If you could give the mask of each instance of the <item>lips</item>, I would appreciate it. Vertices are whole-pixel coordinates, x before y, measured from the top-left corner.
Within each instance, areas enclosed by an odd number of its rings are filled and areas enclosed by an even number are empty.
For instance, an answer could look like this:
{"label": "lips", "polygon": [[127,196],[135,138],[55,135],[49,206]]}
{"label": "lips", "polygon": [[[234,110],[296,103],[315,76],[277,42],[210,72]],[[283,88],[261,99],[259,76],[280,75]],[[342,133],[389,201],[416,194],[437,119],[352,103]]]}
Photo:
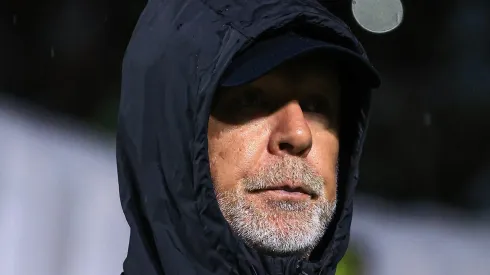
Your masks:
{"label": "lips", "polygon": [[264,188],[249,190],[252,193],[256,193],[270,191],[282,191],[283,193],[300,194],[304,194],[314,198],[318,196],[316,192],[310,188],[304,185],[299,185],[285,184],[283,185],[269,186]]}

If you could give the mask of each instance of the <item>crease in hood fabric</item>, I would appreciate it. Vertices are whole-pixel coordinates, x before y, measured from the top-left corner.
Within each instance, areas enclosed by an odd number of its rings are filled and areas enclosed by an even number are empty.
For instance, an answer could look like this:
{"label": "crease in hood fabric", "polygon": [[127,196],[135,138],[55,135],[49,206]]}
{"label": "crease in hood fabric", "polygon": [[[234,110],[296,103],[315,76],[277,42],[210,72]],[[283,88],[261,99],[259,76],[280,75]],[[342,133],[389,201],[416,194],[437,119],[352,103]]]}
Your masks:
{"label": "crease in hood fabric", "polygon": [[347,116],[351,121],[341,133],[341,154],[339,168],[337,212],[320,244],[316,248],[309,260],[303,260],[295,256],[277,257],[263,255],[248,247],[232,233],[218,206],[210,176],[207,143],[207,128],[213,94],[223,73],[235,55],[244,50],[260,36],[286,28],[295,27],[313,31],[318,35],[338,39],[345,46],[367,58],[362,47],[346,25],[317,2],[305,0],[150,0],[140,16],[124,57],[122,75],[122,87],[117,138],[117,163],[122,207],[131,230],[128,251],[123,267],[123,275],[201,275],[238,274],[242,275],[315,274],[332,275],[347,248],[352,214],[352,200],[358,177],[358,165],[366,128],[370,94],[370,88],[350,94]]}

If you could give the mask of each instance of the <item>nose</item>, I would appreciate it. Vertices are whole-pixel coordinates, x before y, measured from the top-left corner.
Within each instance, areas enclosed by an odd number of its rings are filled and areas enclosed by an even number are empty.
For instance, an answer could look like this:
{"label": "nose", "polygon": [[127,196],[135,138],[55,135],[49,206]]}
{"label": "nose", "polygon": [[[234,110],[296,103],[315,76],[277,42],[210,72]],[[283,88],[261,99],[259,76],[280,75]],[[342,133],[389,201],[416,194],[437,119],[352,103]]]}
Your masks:
{"label": "nose", "polygon": [[272,154],[279,155],[284,155],[286,154],[303,157],[307,156],[311,149],[312,145],[312,134],[309,125],[299,104],[297,101],[292,101],[279,109],[274,115],[275,124],[272,130],[269,142],[269,150]]}

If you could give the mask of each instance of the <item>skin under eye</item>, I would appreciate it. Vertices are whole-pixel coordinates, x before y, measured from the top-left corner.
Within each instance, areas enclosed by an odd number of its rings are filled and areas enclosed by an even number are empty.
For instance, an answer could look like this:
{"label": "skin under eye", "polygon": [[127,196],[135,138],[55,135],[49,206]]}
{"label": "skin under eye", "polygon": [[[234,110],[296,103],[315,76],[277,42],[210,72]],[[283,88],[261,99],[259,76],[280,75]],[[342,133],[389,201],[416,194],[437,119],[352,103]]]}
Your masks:
{"label": "skin under eye", "polygon": [[338,128],[338,115],[334,109],[332,108],[330,100],[324,96],[311,96],[300,101],[300,105],[304,113],[308,117],[313,121],[315,121],[320,125],[329,129]]}

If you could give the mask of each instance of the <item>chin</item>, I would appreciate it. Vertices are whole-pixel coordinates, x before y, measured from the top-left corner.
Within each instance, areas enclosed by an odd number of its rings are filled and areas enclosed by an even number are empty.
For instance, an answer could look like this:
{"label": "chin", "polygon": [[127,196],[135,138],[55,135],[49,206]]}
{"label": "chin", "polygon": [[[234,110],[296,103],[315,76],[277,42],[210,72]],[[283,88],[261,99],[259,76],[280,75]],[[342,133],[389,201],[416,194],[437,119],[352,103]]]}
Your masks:
{"label": "chin", "polygon": [[323,196],[316,199],[294,200],[278,200],[255,194],[244,194],[236,191],[221,193],[218,200],[222,213],[232,229],[246,244],[269,255],[282,255],[303,254],[313,249],[323,237],[331,217],[335,211],[335,202],[330,202]]}
{"label": "chin", "polygon": [[323,236],[328,224],[326,222],[325,213],[320,206],[311,201],[305,202],[277,201],[268,201],[256,204],[252,203],[243,206],[240,211],[242,215],[236,215],[233,219],[232,228],[251,246],[259,250],[268,252],[266,254],[280,255],[303,254],[313,249]]}
{"label": "chin", "polygon": [[322,225],[319,221],[312,222],[305,219],[299,219],[283,213],[273,213],[270,218],[266,219],[261,223],[256,223],[253,227],[243,228],[241,236],[245,239],[247,243],[258,250],[270,255],[284,256],[289,255],[303,255],[313,250],[324,234],[326,227]]}

